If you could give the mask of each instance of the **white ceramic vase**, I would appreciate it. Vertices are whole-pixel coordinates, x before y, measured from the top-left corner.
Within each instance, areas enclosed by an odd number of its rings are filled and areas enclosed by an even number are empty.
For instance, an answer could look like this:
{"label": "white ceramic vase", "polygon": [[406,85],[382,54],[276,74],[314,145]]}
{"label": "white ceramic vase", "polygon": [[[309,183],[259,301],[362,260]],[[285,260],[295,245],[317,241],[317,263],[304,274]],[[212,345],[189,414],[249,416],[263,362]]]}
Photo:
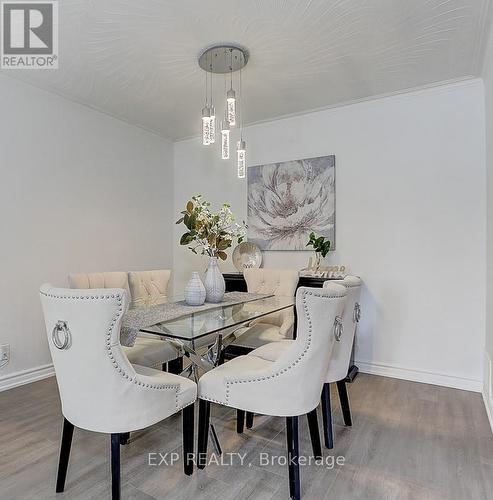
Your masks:
{"label": "white ceramic vase", "polygon": [[204,284],[206,292],[206,301],[212,303],[218,303],[222,301],[224,296],[225,290],[225,281],[223,276],[218,266],[217,257],[210,257],[209,264],[205,274]]}
{"label": "white ceramic vase", "polygon": [[192,272],[191,278],[187,284],[185,288],[185,300],[186,304],[193,306],[199,306],[204,304],[206,297],[206,290],[198,272]]}

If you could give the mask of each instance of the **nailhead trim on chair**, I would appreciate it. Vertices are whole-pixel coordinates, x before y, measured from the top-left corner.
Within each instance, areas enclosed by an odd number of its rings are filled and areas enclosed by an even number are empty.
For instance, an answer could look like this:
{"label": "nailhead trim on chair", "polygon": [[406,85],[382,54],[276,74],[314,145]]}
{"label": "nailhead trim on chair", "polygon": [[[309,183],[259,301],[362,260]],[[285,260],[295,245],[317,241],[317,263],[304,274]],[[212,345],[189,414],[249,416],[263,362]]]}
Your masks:
{"label": "nailhead trim on chair", "polygon": [[[335,280],[335,284],[345,286],[343,287],[349,288],[353,288],[360,287],[362,286],[361,279],[360,282],[361,283],[353,283],[344,279],[337,279],[339,280]],[[326,283],[330,283],[330,281],[326,281]],[[359,277],[357,278],[360,279]]]}
{"label": "nailhead trim on chair", "polygon": [[116,360],[112,349],[111,340],[111,334],[116,323],[123,314],[122,302],[123,298],[121,294],[112,294],[89,296],[72,296],[48,294],[43,292],[39,292],[43,295],[50,298],[63,299],[117,299],[119,308],[116,315],[110,324],[108,332],[106,335],[106,344],[110,359],[114,367],[122,376],[124,378],[135,384],[146,388],[162,390],[175,390],[175,405],[177,412],[189,404],[179,407],[178,402],[178,392],[181,384],[156,384],[142,383],[135,377],[126,373]]}
{"label": "nailhead trim on chair", "polygon": [[335,284],[340,284],[345,287],[348,288],[353,288],[360,287],[361,285],[361,283],[357,284],[351,284],[347,282],[342,283],[341,281],[341,283],[337,283]]}
{"label": "nailhead trim on chair", "polygon": [[[226,382],[226,403],[223,404],[229,405],[229,398],[230,384],[258,382],[274,378],[286,372],[299,363],[310,347],[312,334],[312,321],[308,311],[308,308],[306,304],[306,296],[308,295],[327,298],[340,298],[346,296],[346,293],[338,295],[323,295],[309,291],[303,290],[302,302],[305,313],[308,320],[308,334],[307,343],[303,351],[297,359],[290,365],[271,375],[257,378],[233,380]],[[219,400],[214,402],[222,403]],[[206,399],[202,395],[201,399]]]}

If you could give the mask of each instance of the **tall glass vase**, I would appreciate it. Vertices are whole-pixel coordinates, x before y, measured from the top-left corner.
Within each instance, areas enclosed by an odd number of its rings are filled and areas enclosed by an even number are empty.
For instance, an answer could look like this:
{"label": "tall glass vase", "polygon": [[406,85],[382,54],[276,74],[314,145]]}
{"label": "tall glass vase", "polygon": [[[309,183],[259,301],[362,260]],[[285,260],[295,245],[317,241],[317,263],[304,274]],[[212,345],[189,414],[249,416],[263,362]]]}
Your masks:
{"label": "tall glass vase", "polygon": [[225,290],[225,281],[223,276],[218,266],[217,257],[210,257],[209,264],[205,274],[204,284],[206,291],[206,302],[213,303],[218,303],[222,301],[224,296]]}

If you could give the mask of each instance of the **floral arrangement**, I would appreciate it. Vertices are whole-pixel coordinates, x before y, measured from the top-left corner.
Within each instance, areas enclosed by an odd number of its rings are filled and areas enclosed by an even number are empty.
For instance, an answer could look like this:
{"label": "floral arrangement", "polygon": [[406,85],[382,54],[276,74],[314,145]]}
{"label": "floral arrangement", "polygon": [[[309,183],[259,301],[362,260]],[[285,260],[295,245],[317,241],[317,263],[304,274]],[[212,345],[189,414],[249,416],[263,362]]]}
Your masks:
{"label": "floral arrangement", "polygon": [[237,239],[238,243],[242,242],[245,236],[246,230],[246,223],[238,224],[228,204],[224,203],[217,213],[213,213],[210,209],[210,203],[202,200],[202,196],[199,194],[194,196],[187,202],[185,210],[181,212],[182,216],[175,224],[185,224],[187,231],[180,237],[180,245],[187,245],[190,250],[196,254],[207,255],[211,257],[219,257],[222,261],[227,259],[226,249],[231,247],[233,240]]}
{"label": "floral arrangement", "polygon": [[325,258],[330,249],[331,242],[322,236],[317,237],[314,232],[311,232],[309,236],[309,240],[306,246],[312,246],[317,254],[319,253]]}

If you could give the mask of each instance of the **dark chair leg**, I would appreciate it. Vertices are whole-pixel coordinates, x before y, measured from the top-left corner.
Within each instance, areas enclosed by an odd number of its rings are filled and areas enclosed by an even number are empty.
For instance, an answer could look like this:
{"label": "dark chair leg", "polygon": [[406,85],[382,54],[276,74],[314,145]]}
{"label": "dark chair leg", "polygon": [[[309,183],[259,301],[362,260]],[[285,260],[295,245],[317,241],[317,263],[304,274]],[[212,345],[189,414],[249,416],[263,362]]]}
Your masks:
{"label": "dark chair leg", "polygon": [[290,499],[296,500],[300,500],[300,484],[299,461],[298,429],[298,416],[286,417],[287,435],[288,460],[289,472],[289,481]]}
{"label": "dark chair leg", "polygon": [[225,360],[225,349],[222,349],[220,353],[218,358],[217,365],[220,365],[224,364]]}
{"label": "dark chair leg", "polygon": [[121,493],[121,485],[120,462],[120,434],[116,433],[111,435],[111,464],[112,486],[112,500],[120,500]]}
{"label": "dark chair leg", "polygon": [[250,412],[247,412],[246,415],[246,428],[248,429],[252,429],[254,421],[254,413]]}
{"label": "dark chair leg", "polygon": [[344,379],[337,382],[337,387],[343,415],[345,426],[352,426],[351,414],[348,396],[346,383]]}
{"label": "dark chair leg", "polygon": [[244,429],[245,411],[243,410],[239,410],[238,408],[237,413],[237,433],[239,434],[243,433]]}
{"label": "dark chair leg", "polygon": [[182,411],[183,427],[183,444],[184,466],[184,473],[187,475],[193,475],[193,466],[194,458],[193,454],[194,442],[194,404],[185,407]]}
{"label": "dark chair leg", "polygon": [[130,432],[125,432],[127,433],[121,433],[120,436],[120,444],[123,445],[127,445],[130,438]]}
{"label": "dark chair leg", "polygon": [[199,427],[198,434],[197,457],[197,467],[200,469],[204,469],[207,461],[207,450],[209,430],[210,410],[210,402],[200,399],[199,402]]}
{"label": "dark chair leg", "polygon": [[73,434],[74,428],[73,424],[64,418],[59,460],[57,479],[56,488],[57,493],[65,491],[64,489],[67,471],[70,453]]}
{"label": "dark chair leg", "polygon": [[172,360],[168,362],[168,372],[174,374],[180,374],[183,370],[183,357],[179,357],[178,359]]}
{"label": "dark chair leg", "polygon": [[322,413],[323,417],[324,437],[325,447],[329,449],[333,449],[333,441],[332,418],[331,410],[330,393],[330,383],[325,383],[323,387],[322,394]]}
{"label": "dark chair leg", "polygon": [[313,452],[313,456],[317,459],[322,459],[322,453],[318,422],[317,410],[316,408],[308,413],[307,416],[310,434]]}

